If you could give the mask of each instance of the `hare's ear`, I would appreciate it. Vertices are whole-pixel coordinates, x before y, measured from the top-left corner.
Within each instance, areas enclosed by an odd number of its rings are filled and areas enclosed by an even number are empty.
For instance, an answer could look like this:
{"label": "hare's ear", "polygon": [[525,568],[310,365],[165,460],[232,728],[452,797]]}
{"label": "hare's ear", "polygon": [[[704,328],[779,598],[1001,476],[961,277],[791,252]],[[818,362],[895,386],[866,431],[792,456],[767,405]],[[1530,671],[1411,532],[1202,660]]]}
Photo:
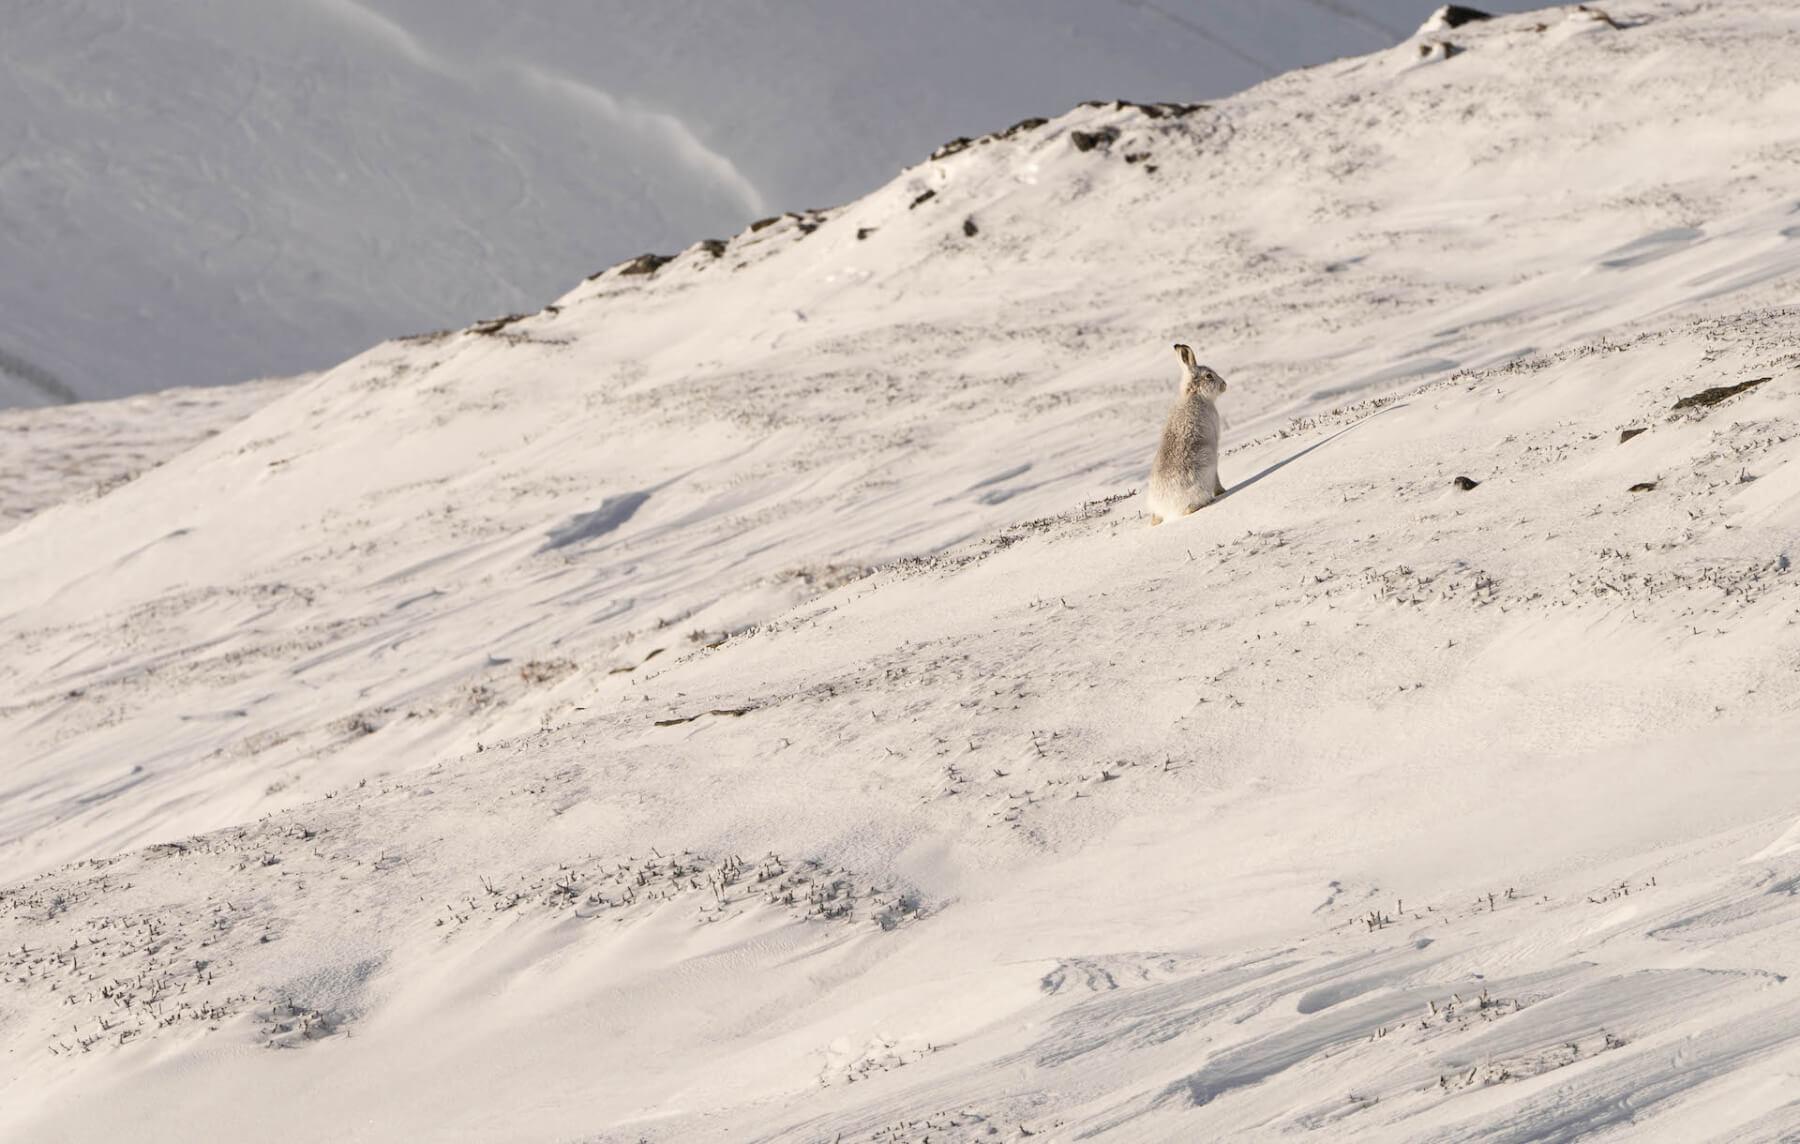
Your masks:
{"label": "hare's ear", "polygon": [[1197,363],[1195,356],[1190,347],[1184,344],[1173,344],[1173,349],[1184,366],[1191,368],[1195,367]]}

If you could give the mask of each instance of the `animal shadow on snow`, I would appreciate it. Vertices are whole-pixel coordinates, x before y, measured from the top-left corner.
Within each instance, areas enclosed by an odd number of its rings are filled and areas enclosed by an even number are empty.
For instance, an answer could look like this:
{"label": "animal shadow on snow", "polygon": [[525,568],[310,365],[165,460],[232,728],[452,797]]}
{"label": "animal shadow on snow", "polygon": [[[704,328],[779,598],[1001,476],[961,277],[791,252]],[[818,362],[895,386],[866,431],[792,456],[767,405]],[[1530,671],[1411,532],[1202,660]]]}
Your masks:
{"label": "animal shadow on snow", "polygon": [[1223,495],[1230,496],[1250,487],[1281,469],[1377,417],[1392,410],[1406,407],[1404,402],[1384,407],[1291,455],[1267,467],[1250,477],[1228,488]]}

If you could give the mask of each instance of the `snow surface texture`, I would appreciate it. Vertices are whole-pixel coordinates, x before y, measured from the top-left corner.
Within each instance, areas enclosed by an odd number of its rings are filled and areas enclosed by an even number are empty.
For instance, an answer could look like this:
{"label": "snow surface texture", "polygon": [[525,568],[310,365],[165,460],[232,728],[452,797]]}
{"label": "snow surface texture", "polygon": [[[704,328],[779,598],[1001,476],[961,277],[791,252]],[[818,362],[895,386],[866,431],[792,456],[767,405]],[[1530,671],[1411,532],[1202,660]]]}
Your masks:
{"label": "snow surface texture", "polygon": [[276,379],[218,387],[170,390],[111,401],[85,402],[47,408],[0,411],[0,532],[47,507],[84,495],[100,496],[215,434],[299,383],[299,379]]}
{"label": "snow surface texture", "polygon": [[[1799,1132],[1800,665],[1800,240],[1800,5],[1682,1],[1511,17],[1348,62],[1280,78],[1208,109],[1097,106],[921,164],[865,199],[603,274],[527,318],[376,347],[104,495],[49,508],[0,535],[0,869],[0,1138],[27,1140],[827,1141],[1333,1139],[1778,1141]],[[1178,378],[1167,345],[1181,340],[1229,379],[1223,500],[1152,530],[1136,496]]]}
{"label": "snow surface texture", "polygon": [[780,208],[842,201],[871,190],[948,138],[1062,110],[1087,97],[1200,100],[1230,94],[1279,71],[1398,43],[1422,18],[1420,0],[983,0],[860,0],[590,2],[474,0],[169,0],[149,6],[135,0],[6,1],[0,61],[0,406],[102,397],[321,369],[380,340],[528,307],[606,262],[731,231]]}

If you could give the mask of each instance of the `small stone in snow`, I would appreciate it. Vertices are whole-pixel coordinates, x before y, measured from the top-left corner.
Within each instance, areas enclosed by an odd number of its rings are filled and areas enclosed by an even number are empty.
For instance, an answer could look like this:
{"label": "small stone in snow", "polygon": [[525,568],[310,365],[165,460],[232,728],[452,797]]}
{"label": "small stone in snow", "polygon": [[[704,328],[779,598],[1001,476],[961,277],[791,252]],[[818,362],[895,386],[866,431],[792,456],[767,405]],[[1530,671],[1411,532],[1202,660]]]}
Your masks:
{"label": "small stone in snow", "polygon": [[1459,476],[1453,479],[1453,483],[1459,490],[1468,491],[1475,489],[1481,483],[1466,476]]}

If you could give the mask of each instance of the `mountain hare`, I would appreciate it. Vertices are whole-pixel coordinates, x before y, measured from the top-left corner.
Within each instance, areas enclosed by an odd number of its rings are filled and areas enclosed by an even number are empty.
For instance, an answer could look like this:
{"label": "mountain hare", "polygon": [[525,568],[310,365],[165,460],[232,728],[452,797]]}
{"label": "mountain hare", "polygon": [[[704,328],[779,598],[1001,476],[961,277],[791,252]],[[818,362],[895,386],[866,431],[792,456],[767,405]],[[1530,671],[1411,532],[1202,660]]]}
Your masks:
{"label": "mountain hare", "polygon": [[1217,473],[1221,421],[1214,400],[1226,390],[1226,382],[1214,370],[1198,363],[1190,347],[1176,343],[1173,348],[1181,362],[1183,374],[1178,401],[1171,410],[1151,470],[1147,501],[1152,525],[1197,511],[1225,492]]}

